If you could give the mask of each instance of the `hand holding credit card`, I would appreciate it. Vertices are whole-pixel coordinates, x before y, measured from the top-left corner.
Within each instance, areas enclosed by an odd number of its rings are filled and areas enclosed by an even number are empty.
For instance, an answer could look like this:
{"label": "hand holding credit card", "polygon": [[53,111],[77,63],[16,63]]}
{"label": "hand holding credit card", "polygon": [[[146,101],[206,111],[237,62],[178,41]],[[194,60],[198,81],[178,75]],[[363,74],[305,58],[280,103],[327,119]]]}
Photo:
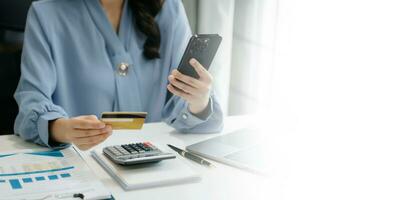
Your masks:
{"label": "hand holding credit card", "polygon": [[103,112],[101,116],[101,121],[102,121],[106,124],[111,125],[113,130],[122,129],[141,129],[145,121],[146,115],[147,117],[147,112]]}

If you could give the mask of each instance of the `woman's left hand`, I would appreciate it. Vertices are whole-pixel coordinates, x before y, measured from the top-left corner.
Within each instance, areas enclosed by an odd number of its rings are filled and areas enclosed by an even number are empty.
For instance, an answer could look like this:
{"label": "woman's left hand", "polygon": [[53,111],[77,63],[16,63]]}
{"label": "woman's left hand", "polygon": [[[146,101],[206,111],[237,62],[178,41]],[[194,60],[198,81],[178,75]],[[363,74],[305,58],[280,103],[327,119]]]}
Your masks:
{"label": "woman's left hand", "polygon": [[209,103],[210,96],[210,92],[212,85],[213,78],[211,74],[195,59],[191,59],[190,63],[198,74],[200,78],[198,79],[185,75],[181,73],[176,69],[172,71],[171,75],[169,75],[168,79],[170,83],[167,87],[169,91],[175,95],[179,96],[186,100],[189,104],[189,111],[194,114],[198,114],[205,110]]}

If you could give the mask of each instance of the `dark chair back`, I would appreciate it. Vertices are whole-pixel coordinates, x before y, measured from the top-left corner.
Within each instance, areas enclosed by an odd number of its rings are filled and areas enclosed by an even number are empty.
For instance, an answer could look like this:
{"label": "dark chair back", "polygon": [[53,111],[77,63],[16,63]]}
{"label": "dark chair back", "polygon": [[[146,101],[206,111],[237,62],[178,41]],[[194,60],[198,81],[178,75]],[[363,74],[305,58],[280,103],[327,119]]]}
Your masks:
{"label": "dark chair back", "polygon": [[0,135],[9,134],[14,134],[13,127],[15,118],[18,112],[18,107],[13,97],[17,85],[20,77],[20,68],[21,52],[23,40],[23,34],[28,10],[32,2],[31,0],[0,0]]}

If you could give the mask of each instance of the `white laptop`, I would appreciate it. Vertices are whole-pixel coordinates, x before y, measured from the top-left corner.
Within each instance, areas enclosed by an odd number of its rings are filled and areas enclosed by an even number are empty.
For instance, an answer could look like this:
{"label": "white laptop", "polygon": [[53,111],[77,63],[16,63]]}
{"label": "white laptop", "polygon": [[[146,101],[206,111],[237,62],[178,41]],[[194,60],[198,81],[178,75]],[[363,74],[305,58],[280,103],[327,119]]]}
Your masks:
{"label": "white laptop", "polygon": [[233,166],[239,168],[247,170],[254,172],[262,173],[266,174],[268,170],[268,164],[269,160],[267,155],[268,151],[263,144],[262,138],[258,132],[247,129],[244,129],[224,135],[212,138],[186,147],[188,151],[207,158]]}

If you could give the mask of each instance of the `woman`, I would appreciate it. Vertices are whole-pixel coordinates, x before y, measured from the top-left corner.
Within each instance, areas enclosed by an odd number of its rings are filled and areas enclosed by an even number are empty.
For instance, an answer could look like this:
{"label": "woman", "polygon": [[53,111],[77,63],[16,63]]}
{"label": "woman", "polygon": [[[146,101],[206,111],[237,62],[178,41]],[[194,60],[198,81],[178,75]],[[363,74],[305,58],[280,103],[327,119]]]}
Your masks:
{"label": "woman", "polygon": [[88,149],[104,141],[112,132],[111,127],[100,121],[96,116],[105,111],[148,111],[147,122],[163,121],[182,132],[213,132],[220,131],[222,124],[222,113],[216,98],[211,94],[212,76],[194,58],[190,62],[200,76],[198,80],[184,75],[176,70],[191,34],[185,12],[180,0],[47,0],[33,3],[28,15],[21,66],[22,74],[15,96],[20,108],[15,124],[15,133],[27,140],[53,148],[61,148],[71,143],[84,150]]}

